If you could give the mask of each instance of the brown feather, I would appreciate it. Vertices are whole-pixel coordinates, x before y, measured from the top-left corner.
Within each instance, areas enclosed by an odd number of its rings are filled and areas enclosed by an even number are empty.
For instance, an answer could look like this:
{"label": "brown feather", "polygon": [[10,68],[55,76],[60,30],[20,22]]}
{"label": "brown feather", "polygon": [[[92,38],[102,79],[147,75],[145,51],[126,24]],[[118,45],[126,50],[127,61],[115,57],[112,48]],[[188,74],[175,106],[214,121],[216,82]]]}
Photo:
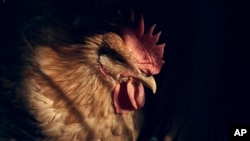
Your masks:
{"label": "brown feather", "polygon": [[[113,107],[111,94],[114,88],[114,80],[107,80],[100,75],[98,68],[98,50],[101,43],[112,44],[112,46],[119,46],[123,45],[121,38],[113,33],[108,33],[105,35],[95,35],[86,39],[86,43],[82,45],[62,46],[55,48],[48,46],[37,46],[30,54],[31,61],[25,69],[23,74],[24,78],[20,89],[19,94],[27,105],[27,108],[38,121],[41,132],[47,139],[56,140],[72,140],[73,138],[77,140],[101,140],[128,141],[136,140],[139,133],[139,128],[143,119],[138,111],[122,115],[115,114]],[[125,50],[116,50],[124,54]],[[118,40],[114,40],[115,36]],[[126,56],[130,56],[128,52]]]}

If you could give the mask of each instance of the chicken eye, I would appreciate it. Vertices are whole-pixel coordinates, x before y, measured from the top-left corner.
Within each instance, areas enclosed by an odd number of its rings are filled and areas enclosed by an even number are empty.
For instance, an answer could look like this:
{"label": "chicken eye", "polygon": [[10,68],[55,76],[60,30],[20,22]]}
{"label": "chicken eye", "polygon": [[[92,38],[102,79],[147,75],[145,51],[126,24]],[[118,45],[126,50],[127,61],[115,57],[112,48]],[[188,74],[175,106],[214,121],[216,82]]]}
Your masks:
{"label": "chicken eye", "polygon": [[110,58],[114,61],[119,64],[121,64],[125,63],[125,61],[123,57],[116,51],[110,48],[106,47],[101,47],[99,51],[99,55],[105,55]]}
{"label": "chicken eye", "polygon": [[119,56],[113,56],[112,58],[118,63],[122,64],[125,63],[124,59]]}

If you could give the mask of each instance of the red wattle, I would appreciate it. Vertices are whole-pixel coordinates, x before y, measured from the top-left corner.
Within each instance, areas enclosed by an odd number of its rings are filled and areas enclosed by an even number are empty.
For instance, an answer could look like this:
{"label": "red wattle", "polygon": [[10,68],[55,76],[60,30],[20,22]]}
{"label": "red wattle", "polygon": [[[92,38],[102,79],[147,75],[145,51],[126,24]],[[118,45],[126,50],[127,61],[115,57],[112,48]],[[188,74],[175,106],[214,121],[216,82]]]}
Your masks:
{"label": "red wattle", "polygon": [[140,82],[136,81],[135,81],[131,78],[129,78],[127,82],[125,82],[117,83],[113,92],[113,100],[115,111],[118,114],[122,114],[127,113],[131,111],[135,110],[139,108],[142,108],[145,102],[145,97],[143,85]]}

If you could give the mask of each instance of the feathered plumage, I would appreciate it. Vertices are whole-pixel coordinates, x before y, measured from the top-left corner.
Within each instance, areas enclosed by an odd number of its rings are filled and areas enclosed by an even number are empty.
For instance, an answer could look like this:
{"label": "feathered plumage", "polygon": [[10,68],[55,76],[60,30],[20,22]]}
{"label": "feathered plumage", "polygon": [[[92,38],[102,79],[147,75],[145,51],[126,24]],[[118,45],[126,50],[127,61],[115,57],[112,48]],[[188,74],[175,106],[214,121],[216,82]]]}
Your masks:
{"label": "feathered plumage", "polygon": [[32,26],[27,29],[32,30],[39,30],[42,36],[24,32],[23,37],[25,44],[22,48],[24,48],[24,64],[20,78],[22,78],[16,90],[16,99],[31,116],[30,123],[36,127],[35,131],[41,135],[40,139],[49,140],[57,140],[120,141],[134,141],[137,139],[143,120],[142,116],[138,109],[142,108],[145,102],[144,85],[156,92],[156,84],[152,75],[159,73],[163,63],[162,58],[165,44],[160,45],[156,45],[159,38],[160,34],[153,35],[155,24],[148,32],[144,33],[144,21],[142,15],[136,27],[133,13],[130,20],[130,25],[122,24],[111,24],[111,28],[115,28],[116,30],[95,33],[82,37],[82,42],[76,43],[59,44],[41,43],[42,38],[63,40],[64,32],[53,35],[53,28]]}

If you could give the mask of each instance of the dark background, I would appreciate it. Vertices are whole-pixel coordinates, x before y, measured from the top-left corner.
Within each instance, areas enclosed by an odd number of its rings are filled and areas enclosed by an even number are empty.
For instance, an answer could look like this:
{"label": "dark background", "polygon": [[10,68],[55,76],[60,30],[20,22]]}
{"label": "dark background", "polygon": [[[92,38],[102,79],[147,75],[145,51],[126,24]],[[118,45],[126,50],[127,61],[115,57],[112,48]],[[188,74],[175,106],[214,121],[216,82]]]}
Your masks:
{"label": "dark background", "polygon": [[[103,9],[114,8],[122,8],[127,9],[132,8],[136,11],[143,11],[147,28],[154,23],[158,24],[156,30],[161,30],[162,34],[160,42],[166,42],[164,58],[166,62],[160,74],[156,76],[158,87],[157,95],[148,94],[144,110],[146,121],[140,140],[145,141],[154,136],[161,140],[167,134],[172,135],[175,141],[229,141],[229,127],[233,124],[250,124],[250,99],[249,66],[250,54],[248,50],[250,42],[249,17],[250,19],[250,7],[248,1],[206,0],[177,0],[127,1],[107,0],[87,2],[78,0],[71,1],[61,0],[51,2],[55,7],[59,8],[66,19],[74,12],[87,13],[90,15],[92,21],[106,21],[101,14]],[[43,8],[46,12],[46,7],[40,6],[47,2],[41,1],[20,1],[6,0],[1,2],[0,36],[1,40],[0,48],[1,62],[1,66],[11,65],[18,60],[15,56],[18,52],[16,48],[19,42],[19,31],[26,20],[42,13]],[[95,5],[102,6],[95,9]]]}
{"label": "dark background", "polygon": [[[171,0],[162,2],[151,1],[151,5],[156,5],[154,10],[156,21],[160,23],[165,34],[167,45],[165,56],[166,63],[159,77],[159,83],[164,82],[162,91],[160,91],[154,103],[161,104],[160,109],[155,116],[149,113],[149,119],[154,119],[159,125],[158,133],[170,132],[170,134],[177,134],[175,139],[179,141],[227,141],[229,137],[229,127],[233,124],[249,124],[250,120],[249,71],[249,60],[250,54],[248,50],[250,41],[249,24],[250,11],[249,2],[243,1],[203,0],[192,1]],[[156,111],[151,108],[151,113]],[[164,120],[159,122],[162,116]],[[156,125],[153,122],[152,126]]]}

